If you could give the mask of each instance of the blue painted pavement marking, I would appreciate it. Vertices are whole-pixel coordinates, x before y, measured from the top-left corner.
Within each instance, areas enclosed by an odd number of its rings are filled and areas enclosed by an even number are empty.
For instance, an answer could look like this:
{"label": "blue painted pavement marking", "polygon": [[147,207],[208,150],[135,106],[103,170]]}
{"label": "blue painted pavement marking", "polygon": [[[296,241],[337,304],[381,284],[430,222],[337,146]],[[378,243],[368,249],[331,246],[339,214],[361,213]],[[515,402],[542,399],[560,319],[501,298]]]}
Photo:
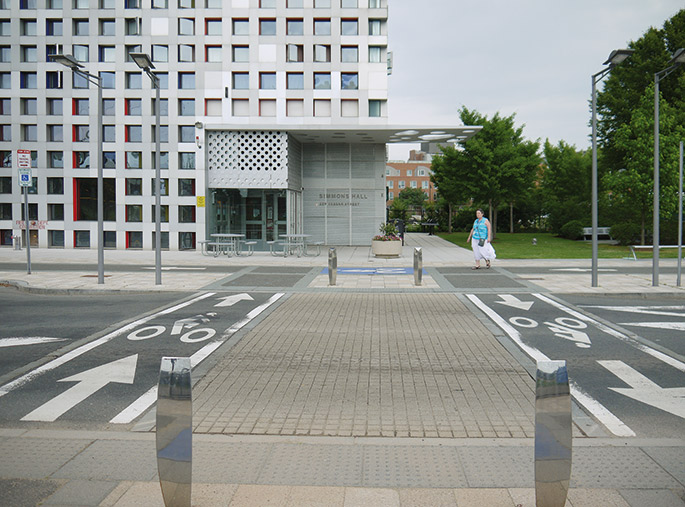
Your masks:
{"label": "blue painted pavement marking", "polygon": [[[337,274],[342,275],[409,275],[415,273],[412,267],[399,267],[397,268],[337,268]],[[327,267],[322,270],[320,274],[328,274],[328,269]],[[421,272],[426,273],[425,269]]]}

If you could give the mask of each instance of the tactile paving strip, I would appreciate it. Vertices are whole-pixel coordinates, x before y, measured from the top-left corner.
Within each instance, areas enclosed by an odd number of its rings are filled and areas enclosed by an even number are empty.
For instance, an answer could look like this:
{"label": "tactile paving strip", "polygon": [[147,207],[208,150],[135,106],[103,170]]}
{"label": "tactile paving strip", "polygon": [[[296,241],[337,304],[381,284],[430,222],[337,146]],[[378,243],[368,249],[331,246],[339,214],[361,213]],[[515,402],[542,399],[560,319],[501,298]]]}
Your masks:
{"label": "tactile paving strip", "polygon": [[615,488],[619,489],[650,488],[676,488],[680,485],[674,478],[659,467],[652,458],[637,448],[576,448],[573,452],[573,459],[571,487],[582,488]]}
{"label": "tactile paving strip", "polygon": [[281,266],[259,266],[252,270],[251,273],[266,274],[300,274],[304,275],[310,273],[313,269],[309,267]]}
{"label": "tactile paving strip", "polygon": [[88,440],[58,440],[38,439],[34,440],[26,439],[8,439],[0,442],[0,477],[9,478],[41,479],[49,476],[74,457],[92,442]]}
{"label": "tactile paving strip", "polygon": [[193,473],[193,481],[197,483],[257,483],[259,472],[266,462],[271,450],[271,444],[253,443],[220,443],[194,442]]}
{"label": "tactile paving strip", "polygon": [[256,287],[293,287],[296,283],[302,279],[302,275],[286,274],[268,274],[250,273],[238,277],[222,284],[225,286]]}
{"label": "tactile paving strip", "polygon": [[478,273],[474,274],[444,275],[451,285],[457,288],[479,289],[480,288],[516,288],[525,287],[523,284],[519,283],[504,275]]}
{"label": "tactile paving strip", "polygon": [[373,446],[365,448],[364,459],[364,487],[430,488],[453,488],[466,487],[467,483],[456,448],[443,447],[396,446],[392,447]]}
{"label": "tactile paving strip", "polygon": [[458,449],[458,453],[465,471],[468,487],[485,488],[534,487],[534,447],[523,448],[469,447]]}
{"label": "tactile paving strip", "polygon": [[361,448],[356,446],[322,445],[280,445],[275,448],[259,478],[259,483],[270,484],[286,484],[352,486],[360,485],[362,481],[362,470],[363,452]]}
{"label": "tactile paving strip", "polygon": [[76,478],[94,480],[127,480],[140,481],[153,480],[157,466],[155,443],[151,441],[110,441],[98,440],[58,470],[52,477],[59,478]]}

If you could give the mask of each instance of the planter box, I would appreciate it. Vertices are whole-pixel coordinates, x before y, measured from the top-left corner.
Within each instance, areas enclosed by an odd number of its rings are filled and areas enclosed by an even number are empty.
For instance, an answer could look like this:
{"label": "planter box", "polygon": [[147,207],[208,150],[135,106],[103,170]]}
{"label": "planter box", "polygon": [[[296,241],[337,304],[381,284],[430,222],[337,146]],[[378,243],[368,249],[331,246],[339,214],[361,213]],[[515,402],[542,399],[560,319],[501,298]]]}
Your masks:
{"label": "planter box", "polygon": [[372,240],[372,252],[375,256],[384,257],[399,257],[402,252],[402,240],[390,241],[382,241]]}

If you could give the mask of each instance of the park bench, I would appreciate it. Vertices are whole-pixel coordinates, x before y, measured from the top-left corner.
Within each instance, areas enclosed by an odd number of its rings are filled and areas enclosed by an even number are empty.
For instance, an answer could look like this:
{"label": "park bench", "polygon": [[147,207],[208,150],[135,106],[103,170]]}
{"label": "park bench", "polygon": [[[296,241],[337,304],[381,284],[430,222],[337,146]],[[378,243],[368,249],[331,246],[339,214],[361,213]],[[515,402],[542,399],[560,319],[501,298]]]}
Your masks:
{"label": "park bench", "polygon": [[[598,237],[603,236],[611,240],[613,239],[610,234],[610,227],[597,227],[597,233]],[[583,236],[585,240],[592,240],[592,227],[584,227],[583,230]]]}
{"label": "park bench", "polygon": [[[631,245],[629,246],[632,256],[633,260],[637,260],[636,251],[653,251],[653,245]],[[663,249],[678,248],[678,245],[660,245],[658,249]]]}

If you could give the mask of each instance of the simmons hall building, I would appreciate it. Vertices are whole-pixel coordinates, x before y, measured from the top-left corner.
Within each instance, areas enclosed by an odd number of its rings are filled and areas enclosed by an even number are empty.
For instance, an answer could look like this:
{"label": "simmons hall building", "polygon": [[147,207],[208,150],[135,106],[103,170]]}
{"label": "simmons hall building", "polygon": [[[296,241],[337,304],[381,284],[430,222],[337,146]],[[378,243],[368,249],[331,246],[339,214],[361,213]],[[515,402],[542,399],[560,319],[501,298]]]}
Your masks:
{"label": "simmons hall building", "polygon": [[[479,127],[437,128],[388,125],[388,90],[392,58],[388,48],[389,0],[0,0],[0,244],[11,245],[13,235],[24,235],[24,219],[29,218],[29,242],[39,248],[96,248],[101,240],[106,248],[153,249],[156,212],[161,214],[163,248],[193,249],[212,233],[240,233],[262,250],[282,233],[304,233],[327,245],[368,245],[386,214],[386,144],[398,142],[454,142],[474,134]],[[30,151],[31,178],[28,190],[28,217],[24,217],[23,190],[19,185],[18,150]],[[159,104],[151,78],[132,60],[135,53],[148,54],[160,84]],[[103,176],[104,237],[97,238],[97,174],[101,168]],[[52,60],[51,55],[68,55],[98,80],[89,80]],[[160,139],[161,210],[155,210],[156,139]]]}

